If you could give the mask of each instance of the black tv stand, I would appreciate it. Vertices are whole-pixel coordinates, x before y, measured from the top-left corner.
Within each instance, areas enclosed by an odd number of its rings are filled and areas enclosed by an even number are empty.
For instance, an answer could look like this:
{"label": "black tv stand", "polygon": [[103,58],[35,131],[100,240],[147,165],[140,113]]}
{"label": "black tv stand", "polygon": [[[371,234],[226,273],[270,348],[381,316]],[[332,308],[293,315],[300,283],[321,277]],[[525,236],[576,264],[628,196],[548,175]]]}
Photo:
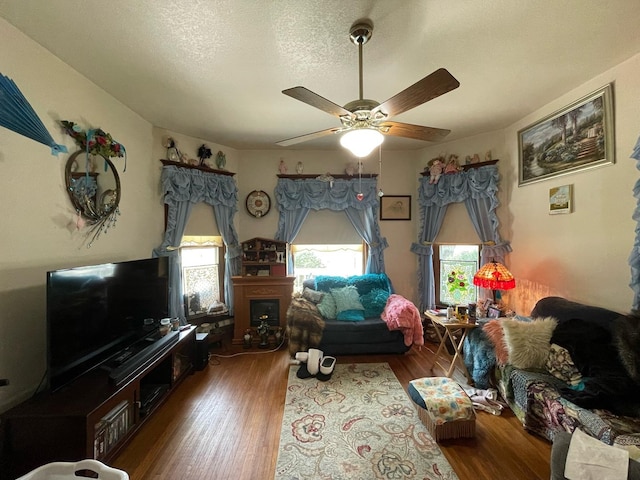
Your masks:
{"label": "black tv stand", "polygon": [[[196,343],[195,327],[175,332],[161,338],[135,354],[114,369],[97,368],[76,379],[73,383],[53,393],[44,392],[1,415],[0,420],[0,480],[13,480],[42,465],[55,461],[76,461],[83,458],[92,458],[108,463],[116,456],[142,425],[157,409],[194,368]],[[111,378],[112,374],[118,377],[116,382]]]}
{"label": "black tv stand", "polygon": [[116,385],[120,385],[145,366],[148,362],[153,360],[161,351],[178,341],[180,337],[180,331],[170,331],[167,335],[160,337],[146,337],[117,355],[112,360],[105,363],[103,367],[109,371],[109,380]]}

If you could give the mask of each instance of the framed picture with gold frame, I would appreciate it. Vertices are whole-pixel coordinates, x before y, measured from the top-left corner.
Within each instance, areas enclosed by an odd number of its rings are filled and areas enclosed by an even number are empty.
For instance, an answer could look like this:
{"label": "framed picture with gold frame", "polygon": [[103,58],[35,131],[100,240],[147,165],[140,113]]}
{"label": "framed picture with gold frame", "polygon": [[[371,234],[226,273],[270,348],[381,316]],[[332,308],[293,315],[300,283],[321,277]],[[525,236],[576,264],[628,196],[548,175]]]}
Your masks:
{"label": "framed picture with gold frame", "polygon": [[556,187],[549,189],[549,215],[571,213],[572,209],[572,185],[565,185]]}

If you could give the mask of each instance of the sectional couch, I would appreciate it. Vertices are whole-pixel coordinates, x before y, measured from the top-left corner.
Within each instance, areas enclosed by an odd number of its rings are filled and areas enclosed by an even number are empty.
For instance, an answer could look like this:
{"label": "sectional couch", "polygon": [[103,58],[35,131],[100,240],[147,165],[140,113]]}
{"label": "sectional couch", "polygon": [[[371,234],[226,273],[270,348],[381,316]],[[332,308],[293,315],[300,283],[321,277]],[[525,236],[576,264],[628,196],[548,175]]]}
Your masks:
{"label": "sectional couch", "polygon": [[[537,302],[529,318],[492,320],[476,330],[466,345],[465,362],[477,381],[494,384],[527,430],[552,440],[558,432],[572,432],[578,428],[608,444],[615,444],[630,450],[633,459],[640,456],[640,317],[628,315],[555,297],[546,297]],[[494,368],[488,378],[484,372],[493,363]]]}

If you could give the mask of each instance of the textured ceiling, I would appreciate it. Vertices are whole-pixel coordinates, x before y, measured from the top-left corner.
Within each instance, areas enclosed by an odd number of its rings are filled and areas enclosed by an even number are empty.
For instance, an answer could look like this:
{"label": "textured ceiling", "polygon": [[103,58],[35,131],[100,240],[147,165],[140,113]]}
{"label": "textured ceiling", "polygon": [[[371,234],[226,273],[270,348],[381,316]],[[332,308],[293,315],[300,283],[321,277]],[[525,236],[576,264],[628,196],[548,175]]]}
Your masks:
{"label": "textured ceiling", "polygon": [[[374,25],[373,38],[364,46],[364,97],[383,101],[443,66],[461,82],[460,88],[393,118],[398,121],[453,130],[446,141],[503,128],[600,73],[640,52],[640,1],[634,0],[378,0],[107,0],[0,0],[1,16],[154,125],[238,149],[282,149],[276,141],[340,125],[338,119],[280,93],[285,88],[301,85],[340,105],[358,98],[358,50],[348,39],[349,28],[357,19],[370,18]],[[294,146],[287,149],[337,149],[338,138],[332,136]],[[414,149],[429,145],[421,141],[386,137],[384,149]]]}

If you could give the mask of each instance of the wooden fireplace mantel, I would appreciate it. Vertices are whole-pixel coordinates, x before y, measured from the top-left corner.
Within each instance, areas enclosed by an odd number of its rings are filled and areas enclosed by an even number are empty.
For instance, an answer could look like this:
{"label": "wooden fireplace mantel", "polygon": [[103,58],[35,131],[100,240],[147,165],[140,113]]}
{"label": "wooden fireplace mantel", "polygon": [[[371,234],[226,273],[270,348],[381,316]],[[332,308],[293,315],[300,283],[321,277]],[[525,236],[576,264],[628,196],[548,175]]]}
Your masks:
{"label": "wooden fireplace mantel", "polygon": [[250,310],[251,300],[278,300],[279,306],[279,326],[284,329],[286,325],[286,313],[290,303],[295,277],[291,276],[234,276],[232,279],[234,291],[234,331],[233,344],[242,344],[245,331],[251,328]]}

